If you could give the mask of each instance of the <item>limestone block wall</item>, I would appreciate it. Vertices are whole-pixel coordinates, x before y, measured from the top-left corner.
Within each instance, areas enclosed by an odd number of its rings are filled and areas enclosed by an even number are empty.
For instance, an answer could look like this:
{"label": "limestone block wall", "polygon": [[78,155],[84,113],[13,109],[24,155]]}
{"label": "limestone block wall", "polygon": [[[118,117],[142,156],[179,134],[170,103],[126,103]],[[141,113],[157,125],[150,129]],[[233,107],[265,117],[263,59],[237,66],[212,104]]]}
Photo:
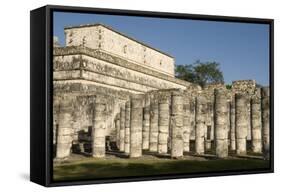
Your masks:
{"label": "limestone block wall", "polygon": [[231,90],[227,90],[225,84],[219,83],[217,84],[209,84],[203,87],[202,91],[202,95],[203,95],[207,98],[208,98],[209,101],[213,101],[214,99],[214,90],[217,89],[221,89],[225,90],[225,95],[227,100],[230,101],[232,97],[232,93]]}
{"label": "limestone block wall", "polygon": [[162,52],[146,45],[145,44],[114,30],[111,28],[104,25],[98,24],[93,25],[88,25],[69,27],[65,28],[66,42],[66,46],[81,46],[88,47],[94,49],[98,49],[111,54],[127,59],[136,64],[174,77],[174,58]]}
{"label": "limestone block wall", "polygon": [[[264,93],[264,110],[256,109],[262,107],[258,104],[263,99],[259,96],[252,97],[256,102],[251,102],[251,106],[254,111],[250,111],[252,115],[250,121],[254,122],[249,126],[255,137],[251,138],[251,142],[246,142],[247,138],[248,120],[246,114],[247,113],[246,98],[249,97],[248,93],[235,93],[234,100],[228,101],[230,91],[223,87],[214,89],[215,100],[212,101],[204,95],[204,91],[197,91],[195,98],[195,138],[193,139],[187,135],[192,127],[189,120],[191,113],[187,107],[192,99],[191,94],[188,90],[182,91],[175,89],[157,90],[146,93],[143,97],[143,115],[142,122],[137,123],[139,126],[143,125],[142,132],[149,128],[149,137],[143,135],[138,141],[142,140],[141,147],[145,143],[147,138],[149,138],[149,151],[161,155],[165,155],[169,154],[172,158],[184,156],[184,152],[195,154],[213,154],[220,158],[226,158],[234,153],[237,155],[246,155],[250,151],[261,154],[268,154],[268,110],[268,104],[267,102],[268,96]],[[204,133],[208,122],[208,108],[207,103],[213,105],[212,116],[215,122],[214,129],[215,134],[213,139]],[[150,99],[150,120],[151,126],[146,127],[147,119],[145,113],[147,106],[145,101],[148,95]],[[266,128],[263,134],[264,139],[262,144],[261,135],[262,127],[261,115],[264,114],[265,120],[263,124]],[[195,148],[189,150],[189,141],[195,140]],[[230,127],[234,122],[236,129],[232,127],[233,135]],[[267,149],[263,151],[260,150],[261,145]],[[258,95],[259,91],[257,90],[254,92]],[[158,144],[158,150],[154,147]],[[233,121],[233,114],[236,121]],[[234,109],[232,105],[236,105]],[[156,114],[158,118],[154,118]],[[255,150],[258,146],[259,150]],[[235,144],[233,147],[233,141]]]}
{"label": "limestone block wall", "polygon": [[[79,135],[81,131],[87,132],[88,140],[92,145],[93,153],[92,155],[97,158],[105,156],[106,146],[105,142],[107,136],[111,136],[111,141],[115,141],[120,152],[131,157],[138,157],[142,156],[142,150],[148,150],[153,153],[166,156],[169,155],[173,158],[178,158],[183,156],[186,152],[200,155],[212,153],[220,158],[226,158],[234,153],[237,155],[246,155],[249,150],[257,153],[264,154],[267,159],[270,146],[269,129],[269,89],[265,87],[262,95],[259,88],[255,90],[255,96],[251,98],[251,105],[250,128],[254,136],[251,143],[247,142],[247,137],[248,121],[246,113],[248,113],[246,104],[248,93],[236,93],[234,99],[234,103],[227,100],[228,90],[220,88],[214,90],[215,99],[212,101],[204,95],[204,90],[197,90],[197,95],[179,89],[170,89],[149,91],[145,94],[130,94],[132,96],[122,97],[122,93],[118,92],[113,96],[113,92],[109,95],[104,94],[97,88],[95,93],[87,90],[94,90],[91,86],[83,92],[77,92],[77,90],[82,90],[82,87],[75,86],[69,89],[62,89],[62,85],[55,84],[54,121],[57,136],[55,145],[57,146],[57,157],[62,158],[68,157],[71,151],[70,148],[75,143],[86,142]],[[208,103],[213,104],[212,116],[215,122],[214,129],[215,136],[213,140],[205,133],[208,122]],[[192,138],[187,135],[193,126],[195,127],[195,149],[188,149],[187,147]],[[191,125],[189,119],[192,114],[187,107],[193,99],[193,94],[195,99],[194,121],[195,125]],[[230,134],[230,125],[233,114],[235,118],[235,137]],[[97,130],[93,127],[97,126],[96,122],[102,125],[102,130]],[[101,109],[102,104],[102,115],[95,116],[97,111]],[[128,108],[133,111],[128,118]],[[100,98],[98,107],[96,98]],[[236,105],[233,113],[233,108],[228,106]],[[231,146],[234,139],[235,147]],[[130,131],[126,131],[129,127]]]}
{"label": "limestone block wall", "polygon": [[71,151],[73,136],[74,128],[73,130],[74,121],[73,114],[73,110],[72,110],[74,102],[73,103],[73,98],[65,96],[61,96],[61,100],[59,103],[59,108],[58,125],[56,131],[56,157],[62,159],[66,158],[70,155]]}
{"label": "limestone block wall", "polygon": [[65,31],[65,45],[68,46],[81,46],[90,47],[94,49],[98,49],[99,47],[100,42],[99,35],[99,29],[98,27],[84,26],[83,28],[77,27],[65,28],[64,33]]}
{"label": "limestone block wall", "polygon": [[256,88],[256,84],[255,80],[239,80],[237,81],[233,81],[232,84],[232,94],[234,95],[237,93],[241,93],[246,94],[246,98],[247,114],[246,112],[247,124],[248,124],[247,127],[248,127],[247,132],[247,140],[251,140],[252,135],[251,132],[250,126],[251,120],[250,122],[251,111],[250,106],[251,96],[252,98],[255,94]]}
{"label": "limestone block wall", "polygon": [[[221,83],[215,83],[213,84],[209,84],[203,87],[202,92],[201,90],[200,95],[204,96],[207,100],[206,109],[207,107],[206,115],[205,124],[206,122],[205,131],[205,136],[209,142],[214,140],[214,100],[215,96],[214,92],[216,89],[223,90],[224,90],[224,94],[226,98],[226,100],[230,101],[232,96],[231,95],[231,91],[226,89],[225,85]],[[209,143],[208,145],[210,145]]]}
{"label": "limestone block wall", "polygon": [[[233,113],[235,113],[235,101],[234,103],[235,98],[235,94],[242,93],[246,95],[246,105],[247,111],[245,114],[247,119],[246,124],[247,122],[247,140],[251,140],[252,135],[251,128],[251,121],[250,117],[251,113],[250,102],[252,97],[254,97],[258,94],[257,91],[256,84],[255,80],[239,80],[237,81],[233,81],[232,84],[232,88],[230,89],[226,89],[225,85],[221,83],[215,84],[209,84],[203,87],[201,95],[204,95],[208,100],[208,109],[206,122],[207,126],[206,135],[208,132],[208,128],[210,125],[211,129],[211,140],[215,139],[214,138],[214,123],[213,110],[214,94],[214,90],[217,89],[221,89],[225,90],[225,96],[227,100],[229,102],[228,106],[230,110],[230,105],[231,101],[233,103],[232,108]],[[229,121],[227,127],[228,125],[228,134],[230,134],[231,122],[231,121]],[[231,118],[231,114],[229,109],[228,117]],[[235,121],[234,115],[232,121],[234,123]]]}
{"label": "limestone block wall", "polygon": [[59,109],[59,102],[60,100],[58,96],[54,96],[53,99],[53,145],[55,145],[57,141],[57,133],[58,117],[60,112]]}
{"label": "limestone block wall", "polygon": [[256,86],[256,84],[255,80],[236,80],[238,81],[233,81],[232,84],[232,91],[236,93],[242,92],[243,93],[251,95],[254,94]]}
{"label": "limestone block wall", "polygon": [[[177,88],[186,89],[186,87],[190,87],[192,84],[187,82],[176,79],[163,74],[161,75],[158,73],[151,73],[151,71],[147,70],[143,67],[139,68],[132,64],[124,66],[124,63],[120,64],[121,65],[107,61],[103,61],[105,59],[92,57],[85,54],[77,54],[80,52],[76,52],[76,54],[59,54],[54,56],[54,63],[53,68],[54,70],[53,77],[55,81],[62,81],[85,80],[89,83],[118,90],[129,91],[135,93],[144,93],[153,90],[164,89]],[[63,53],[67,53],[67,49],[66,51]]]}
{"label": "limestone block wall", "polygon": [[[73,140],[79,140],[79,136],[83,140],[90,140],[85,136],[92,128],[92,111],[95,106],[93,104],[93,97],[96,95],[103,95],[107,102],[105,115],[106,117],[106,128],[105,132],[107,136],[111,136],[114,139],[116,135],[114,118],[118,112],[119,113],[120,106],[124,105],[126,100],[130,97],[131,93],[119,91],[115,91],[107,88],[101,87],[96,87],[95,85],[80,83],[68,83],[64,81],[59,82],[54,82],[54,100],[53,107],[54,111],[53,115],[54,119],[54,124],[57,124],[57,120],[59,116],[59,104],[61,100],[61,95],[66,95],[73,98],[75,104],[73,109],[74,113],[75,122]],[[54,135],[56,134],[54,129]],[[54,141],[55,144],[55,138]]]}
{"label": "limestone block wall", "polygon": [[53,36],[53,46],[56,47],[60,47],[59,40],[57,36]]}

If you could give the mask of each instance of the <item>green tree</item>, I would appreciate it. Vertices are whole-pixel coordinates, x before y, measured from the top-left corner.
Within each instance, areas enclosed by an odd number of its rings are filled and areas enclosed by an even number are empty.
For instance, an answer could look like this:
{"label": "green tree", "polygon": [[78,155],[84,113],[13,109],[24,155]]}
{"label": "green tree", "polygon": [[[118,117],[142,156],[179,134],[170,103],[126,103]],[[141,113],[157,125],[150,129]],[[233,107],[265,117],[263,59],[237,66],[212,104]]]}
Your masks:
{"label": "green tree", "polygon": [[228,90],[232,89],[232,85],[231,84],[227,84],[226,87],[226,89],[230,89]]}
{"label": "green tree", "polygon": [[213,83],[224,83],[223,73],[222,72],[219,68],[220,63],[214,62],[202,62],[199,60],[194,63],[190,65],[177,65],[175,70],[176,76],[177,78],[191,82],[196,83],[202,86],[205,86],[206,84]]}

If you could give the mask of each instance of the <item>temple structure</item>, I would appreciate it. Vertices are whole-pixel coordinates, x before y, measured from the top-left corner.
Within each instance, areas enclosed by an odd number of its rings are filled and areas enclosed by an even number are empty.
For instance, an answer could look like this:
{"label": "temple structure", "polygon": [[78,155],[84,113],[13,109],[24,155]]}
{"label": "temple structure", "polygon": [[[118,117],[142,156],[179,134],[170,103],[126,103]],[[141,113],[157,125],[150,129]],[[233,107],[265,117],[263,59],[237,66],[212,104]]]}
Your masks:
{"label": "temple structure", "polygon": [[230,154],[245,155],[250,151],[268,157],[270,147],[269,128],[269,87],[259,88],[253,80],[246,80],[234,81],[230,90],[224,84],[211,84],[204,87],[175,78],[174,65],[174,58],[168,54],[154,48],[101,24],[69,27],[65,28],[66,46],[60,47],[56,39],[53,51],[53,142],[55,151],[54,158],[61,159],[67,158],[71,153],[89,154],[97,158],[104,157],[109,151],[117,151],[131,158],[139,157],[146,152],[158,154],[169,155],[173,158],[179,158],[187,154],[201,155],[206,153],[210,153],[220,158],[227,158]]}

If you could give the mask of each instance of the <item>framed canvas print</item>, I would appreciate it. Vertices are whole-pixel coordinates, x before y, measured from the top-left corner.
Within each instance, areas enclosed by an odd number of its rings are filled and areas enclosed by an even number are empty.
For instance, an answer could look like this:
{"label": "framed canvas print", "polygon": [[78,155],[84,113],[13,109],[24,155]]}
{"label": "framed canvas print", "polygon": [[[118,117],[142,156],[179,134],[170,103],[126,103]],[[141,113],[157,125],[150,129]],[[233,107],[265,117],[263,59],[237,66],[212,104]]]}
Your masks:
{"label": "framed canvas print", "polygon": [[273,19],[265,19],[187,14],[57,6],[49,5],[31,11],[31,108],[30,175],[31,181],[46,186],[53,186],[181,178],[246,174],[273,172]]}

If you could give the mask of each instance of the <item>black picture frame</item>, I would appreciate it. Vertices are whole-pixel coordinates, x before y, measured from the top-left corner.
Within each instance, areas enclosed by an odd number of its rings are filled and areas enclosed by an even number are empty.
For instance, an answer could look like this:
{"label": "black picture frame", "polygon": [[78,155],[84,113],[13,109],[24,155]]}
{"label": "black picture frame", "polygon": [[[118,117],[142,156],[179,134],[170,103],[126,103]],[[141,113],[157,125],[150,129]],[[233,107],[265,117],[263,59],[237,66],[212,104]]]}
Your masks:
{"label": "black picture frame", "polygon": [[[274,19],[249,18],[243,17],[235,17],[178,13],[156,12],[133,10],[126,10],[80,7],[61,6],[53,5],[48,5],[34,10],[30,11],[30,57],[31,61],[30,66],[30,125],[30,180],[38,184],[49,187],[58,186],[106,183],[127,182],[185,178],[205,177],[249,174],[266,173],[274,173],[274,75]],[[53,164],[52,157],[52,139],[53,135],[52,128],[52,94],[52,83],[53,75],[52,73],[53,41],[52,37],[53,33],[53,11],[59,11],[77,13],[92,13],[116,15],[139,16],[165,18],[173,18],[199,20],[214,21],[243,22],[245,23],[269,24],[270,28],[269,42],[270,60],[270,106],[271,119],[270,120],[270,169],[239,171],[228,171],[222,172],[202,173],[175,175],[147,176],[141,177],[133,177],[113,179],[101,179],[93,180],[56,182],[52,181],[52,168]]]}

